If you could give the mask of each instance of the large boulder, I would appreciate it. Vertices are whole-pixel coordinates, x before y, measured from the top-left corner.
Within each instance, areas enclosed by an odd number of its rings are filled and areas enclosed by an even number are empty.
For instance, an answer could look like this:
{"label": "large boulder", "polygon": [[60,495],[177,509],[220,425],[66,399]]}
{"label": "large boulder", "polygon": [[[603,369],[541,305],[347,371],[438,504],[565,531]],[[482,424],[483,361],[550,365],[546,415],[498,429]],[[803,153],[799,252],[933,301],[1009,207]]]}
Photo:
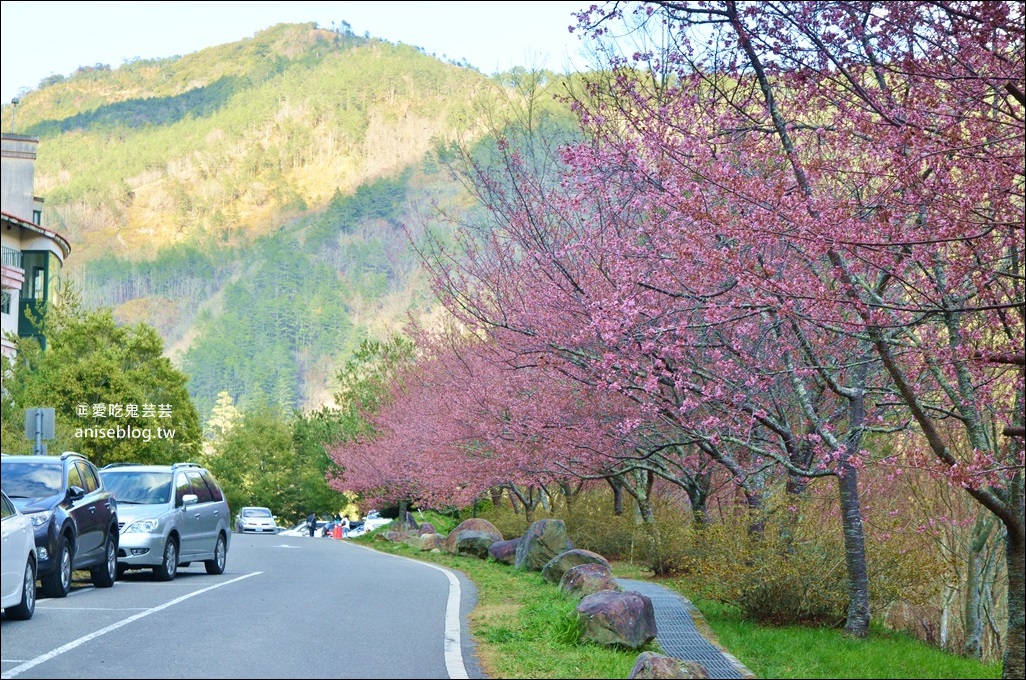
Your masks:
{"label": "large boulder", "polygon": [[447,552],[456,554],[456,545],[460,534],[465,531],[482,531],[487,532],[493,535],[495,541],[502,541],[503,537],[496,527],[486,520],[479,518],[470,518],[461,523],[450,532],[444,542],[443,549]]}
{"label": "large boulder", "polygon": [[558,554],[546,563],[542,569],[542,575],[545,580],[552,583],[559,583],[566,571],[573,567],[589,563],[599,564],[609,568],[609,563],[602,555],[585,549],[571,549]]}
{"label": "large boulder", "polygon": [[622,587],[616,580],[608,566],[597,563],[588,563],[575,566],[567,570],[563,575],[559,583],[559,589],[564,595],[573,597],[582,598],[588,595],[605,590],[622,591]]}
{"label": "large boulder", "polygon": [[436,529],[432,523],[428,522],[424,522],[419,525],[418,531],[418,535],[422,536],[429,534],[436,534],[438,533]]}
{"label": "large boulder", "polygon": [[411,512],[407,511],[402,519],[396,523],[395,529],[406,531],[413,534],[417,533],[420,527],[416,521],[414,516]]}
{"label": "large boulder", "polygon": [[557,519],[543,519],[533,522],[523,536],[517,548],[513,567],[519,569],[540,571],[553,557],[574,547],[569,540],[564,522]]}
{"label": "large boulder", "polygon": [[620,646],[637,649],[652,641],[656,636],[656,625],[653,605],[650,598],[635,591],[618,592],[609,590],[604,590],[584,597],[575,609],[579,617],[578,628],[581,639],[608,646]]}
{"label": "large boulder", "polygon": [[639,654],[628,676],[629,679],[664,680],[678,680],[705,679],[709,678],[708,670],[705,665],[697,662],[685,661],[671,657],[647,651]]}
{"label": "large boulder", "polygon": [[445,536],[437,533],[431,533],[429,534],[421,534],[417,536],[412,536],[406,539],[405,543],[418,550],[422,551],[441,550]]}
{"label": "large boulder", "polygon": [[496,542],[495,535],[491,532],[485,531],[465,530],[460,532],[455,543],[454,548],[455,553],[459,555],[471,556],[486,559],[489,555],[489,547]]}
{"label": "large boulder", "polygon": [[413,535],[409,530],[396,529],[389,529],[389,530],[376,534],[375,538],[379,540],[386,540],[392,542],[404,542]]}
{"label": "large boulder", "polygon": [[510,565],[514,565],[517,547],[521,540],[521,536],[516,538],[495,542],[489,548],[489,556],[496,561]]}

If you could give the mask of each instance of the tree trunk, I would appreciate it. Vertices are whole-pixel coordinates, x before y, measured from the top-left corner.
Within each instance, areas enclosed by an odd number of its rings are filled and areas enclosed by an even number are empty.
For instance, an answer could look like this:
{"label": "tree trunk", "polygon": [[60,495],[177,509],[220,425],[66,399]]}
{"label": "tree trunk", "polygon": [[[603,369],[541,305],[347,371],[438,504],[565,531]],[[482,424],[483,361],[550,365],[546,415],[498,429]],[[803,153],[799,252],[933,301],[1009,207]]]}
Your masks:
{"label": "tree trunk", "polygon": [[623,485],[616,477],[607,477],[606,479],[613,491],[613,514],[616,516],[623,516]]}
{"label": "tree trunk", "polygon": [[[1003,663],[1002,678],[1009,679],[1026,677],[1026,662],[1023,657],[1026,653],[1026,642],[1023,637],[1026,633],[1026,613],[1024,599],[1026,595],[1024,570],[1026,570],[1026,547],[1024,537],[1022,484],[1011,484],[1010,491],[1019,493],[1018,499],[1010,502],[1018,506],[1018,526],[1008,526],[1006,542],[1006,557],[1008,581],[1007,606],[1008,616]],[[1022,477],[1020,472],[1019,481]]]}
{"label": "tree trunk", "polygon": [[650,499],[646,496],[639,495],[635,497],[636,502],[637,516],[641,523],[648,525],[653,525],[655,522],[654,511]]}
{"label": "tree trunk", "polygon": [[515,515],[519,515],[521,511],[520,504],[517,497],[516,493],[511,489],[507,489],[509,496],[512,508]]}
{"label": "tree trunk", "polygon": [[963,625],[966,638],[962,651],[965,656],[980,659],[982,655],[982,644],[983,624],[979,577],[979,566],[978,553],[970,549],[967,565],[966,596]]}
{"label": "tree trunk", "polygon": [[745,504],[748,512],[749,522],[747,531],[750,535],[761,537],[765,531],[765,516],[763,513],[763,493],[760,487],[743,484],[741,488],[745,498]]}
{"label": "tree trunk", "polygon": [[708,511],[708,502],[711,488],[712,472],[706,472],[694,475],[693,480],[684,486],[685,491],[688,496],[691,507],[692,518],[696,526],[703,526],[709,524]]}
{"label": "tree trunk", "polygon": [[537,504],[537,499],[535,495],[535,487],[529,485],[524,492],[513,483],[509,487],[510,499],[514,506],[515,512],[518,506],[522,506],[526,520],[529,525],[533,522],[533,511]]}
{"label": "tree trunk", "polygon": [[655,475],[651,471],[643,469],[636,469],[617,476],[620,485],[614,485],[614,493],[619,488],[626,491],[635,500],[634,515],[636,524],[654,524],[654,512],[650,500],[650,493],[654,483]]}
{"label": "tree trunk", "polygon": [[966,591],[963,624],[966,638],[962,651],[964,655],[978,659],[982,658],[982,642],[984,626],[982,593],[984,576],[987,560],[982,559],[982,553],[986,548],[994,522],[991,516],[980,512],[975,523],[967,559],[967,575],[965,587]]}
{"label": "tree trunk", "polygon": [[552,509],[549,500],[549,495],[548,488],[544,485],[538,485],[538,499],[537,504],[548,513],[551,513]]}
{"label": "tree trunk", "polygon": [[654,525],[655,521],[654,512],[651,501],[651,492],[655,479],[655,475],[647,470],[636,470],[633,474],[637,479],[638,483],[632,486],[633,490],[629,489],[635,499],[636,503],[637,514],[641,522],[647,525]]}
{"label": "tree trunk", "polygon": [[941,650],[948,650],[949,630],[949,620],[952,601],[957,591],[946,583],[942,589],[941,600],[941,613],[938,634],[938,643]]}
{"label": "tree trunk", "polygon": [[527,488],[526,494],[521,495],[520,499],[524,508],[525,519],[529,525],[533,523],[533,512],[537,504],[537,500],[535,496],[535,487],[529,485]]}
{"label": "tree trunk", "polygon": [[576,488],[568,482],[564,481],[559,481],[558,485],[562,493],[566,509],[569,512],[573,510],[574,503],[583,487],[583,484],[578,484]]}
{"label": "tree trunk", "polygon": [[869,632],[870,614],[868,586],[868,573],[865,549],[865,537],[858,488],[858,471],[846,463],[840,470],[839,483],[841,510],[848,584],[849,605],[845,627],[846,633],[861,638],[867,637]]}
{"label": "tree trunk", "polygon": [[849,430],[845,440],[838,467],[839,500],[840,504],[849,601],[845,630],[848,634],[862,639],[869,635],[870,615],[868,572],[865,544],[865,534],[859,494],[859,481],[858,470],[851,462],[859,453],[864,434],[865,420],[865,390],[867,363],[862,361],[856,368],[856,392],[848,397]]}
{"label": "tree trunk", "polygon": [[[789,459],[791,463],[800,468],[807,469],[811,466],[814,450],[809,441],[800,439],[789,446]],[[786,493],[793,496],[799,496],[803,494],[810,481],[809,477],[789,471],[786,474]]]}

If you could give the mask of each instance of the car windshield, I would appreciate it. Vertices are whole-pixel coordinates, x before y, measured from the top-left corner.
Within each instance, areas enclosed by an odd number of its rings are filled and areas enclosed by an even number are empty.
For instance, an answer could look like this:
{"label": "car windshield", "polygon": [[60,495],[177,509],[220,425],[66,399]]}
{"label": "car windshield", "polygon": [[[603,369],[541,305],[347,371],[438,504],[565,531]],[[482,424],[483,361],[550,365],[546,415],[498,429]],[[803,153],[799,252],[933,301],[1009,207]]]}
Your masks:
{"label": "car windshield", "polygon": [[169,502],[171,495],[171,472],[115,471],[101,471],[101,477],[105,486],[114,496],[118,502],[129,504],[165,504]]}
{"label": "car windshield", "polygon": [[270,510],[265,508],[248,508],[241,511],[242,517],[251,518],[268,518],[272,517]]}
{"label": "car windshield", "polygon": [[42,498],[59,494],[62,488],[62,466],[59,462],[50,463],[10,461],[3,461],[0,473],[4,490],[10,498]]}

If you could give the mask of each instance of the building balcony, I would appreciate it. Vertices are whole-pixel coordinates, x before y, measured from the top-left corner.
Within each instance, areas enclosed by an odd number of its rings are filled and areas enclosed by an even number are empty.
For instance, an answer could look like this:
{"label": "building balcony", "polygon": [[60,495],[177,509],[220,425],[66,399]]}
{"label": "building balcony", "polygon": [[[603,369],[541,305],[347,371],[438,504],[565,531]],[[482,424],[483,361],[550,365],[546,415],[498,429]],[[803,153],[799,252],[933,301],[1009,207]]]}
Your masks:
{"label": "building balcony", "polygon": [[0,281],[3,290],[21,290],[23,286],[25,279],[24,269],[22,267],[22,253],[15,249],[4,246],[2,248],[2,276],[0,276]]}

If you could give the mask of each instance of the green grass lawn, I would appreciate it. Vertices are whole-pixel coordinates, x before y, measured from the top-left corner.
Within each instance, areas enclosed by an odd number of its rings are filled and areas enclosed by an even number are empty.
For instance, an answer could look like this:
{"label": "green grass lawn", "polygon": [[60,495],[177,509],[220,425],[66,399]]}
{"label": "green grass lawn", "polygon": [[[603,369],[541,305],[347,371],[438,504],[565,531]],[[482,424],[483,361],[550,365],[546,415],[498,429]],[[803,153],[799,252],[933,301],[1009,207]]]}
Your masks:
{"label": "green grass lawn", "polygon": [[874,629],[867,640],[849,638],[842,630],[794,626],[772,627],[744,621],[715,603],[696,601],[696,605],[722,645],[761,678],[1000,678],[1001,663],[984,664],[975,660],[947,653],[903,633]]}

